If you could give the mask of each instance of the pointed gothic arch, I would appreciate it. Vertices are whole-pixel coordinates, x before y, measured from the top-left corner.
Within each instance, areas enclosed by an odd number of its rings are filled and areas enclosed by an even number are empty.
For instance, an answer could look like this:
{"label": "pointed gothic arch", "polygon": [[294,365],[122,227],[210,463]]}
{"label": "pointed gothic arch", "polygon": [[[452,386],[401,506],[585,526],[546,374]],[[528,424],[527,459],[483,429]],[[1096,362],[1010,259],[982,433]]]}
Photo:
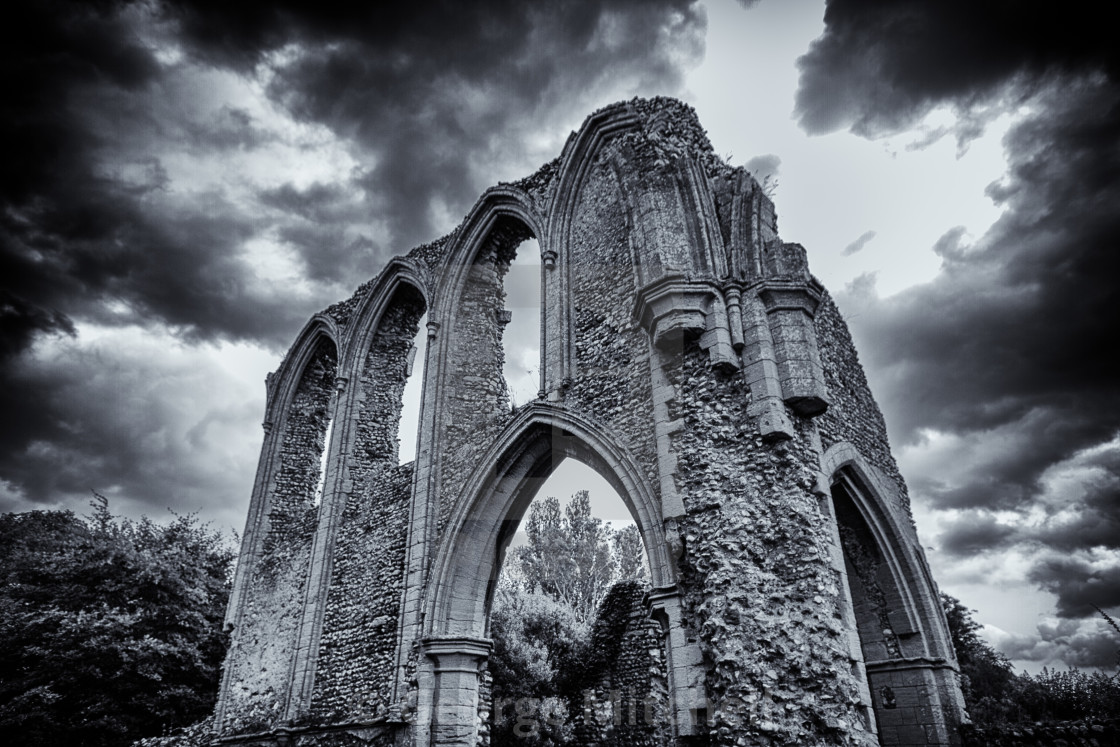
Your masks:
{"label": "pointed gothic arch", "polygon": [[494,442],[465,485],[463,495],[446,528],[435,561],[425,627],[426,636],[486,636],[490,600],[504,550],[542,481],[566,458],[576,458],[599,472],[623,499],[637,525],[647,551],[653,587],[668,587],[676,583],[676,572],[668,550],[655,493],[632,456],[612,439],[608,431],[586,416],[579,416],[543,402],[524,407]]}
{"label": "pointed gothic arch", "polygon": [[889,504],[898,491],[848,442],[835,443],[822,457],[822,472],[829,477],[831,513],[837,528],[853,630],[861,650],[859,665],[880,737],[897,733],[900,727],[916,723],[919,707],[929,708],[915,694],[921,690],[941,706],[931,717],[929,726],[944,739],[952,738],[952,729],[944,714],[963,707],[959,690],[959,672],[939,598],[923,556],[906,527],[900,525],[898,511]]}
{"label": "pointed gothic arch", "polygon": [[[295,741],[339,745],[354,741],[422,747],[477,747],[488,708],[483,678],[493,581],[508,537],[542,479],[564,458],[579,458],[611,481],[633,513],[648,553],[654,586],[645,602],[662,629],[670,721],[665,746],[711,737],[739,743],[951,744],[963,711],[949,640],[877,406],[867,390],[846,326],[807,266],[805,249],[779,241],[773,205],[748,173],[717,158],[691,109],[667,98],[616,104],[590,116],[557,159],[519,182],[489,189],[454,232],[389,263],[383,274],[309,322],[267,387],[266,431],[228,618],[233,629],[216,718],[216,743],[277,747]],[[537,237],[541,253],[541,399],[516,409],[503,392],[504,267],[522,238]],[[394,439],[409,351],[423,309],[429,320],[416,460],[397,464]],[[326,447],[323,503],[312,513],[298,501]],[[325,447],[316,412],[337,422]]]}
{"label": "pointed gothic arch", "polygon": [[[242,666],[239,672],[228,664],[223,672],[223,685],[216,712],[219,718],[241,698],[254,690],[273,693],[272,712],[274,719],[286,710],[290,702],[290,676],[300,635],[298,619],[304,614],[303,593],[310,571],[313,543],[320,506],[315,505],[314,494],[321,477],[322,457],[330,447],[325,441],[334,412],[339,352],[337,324],[328,315],[318,314],[307,323],[278,370],[268,378],[264,444],[225,624],[249,636],[262,629],[269,630],[267,645],[259,647],[248,657],[230,659]],[[278,611],[278,621],[261,620],[258,609],[262,607]],[[253,684],[235,688],[231,684],[236,678]]]}

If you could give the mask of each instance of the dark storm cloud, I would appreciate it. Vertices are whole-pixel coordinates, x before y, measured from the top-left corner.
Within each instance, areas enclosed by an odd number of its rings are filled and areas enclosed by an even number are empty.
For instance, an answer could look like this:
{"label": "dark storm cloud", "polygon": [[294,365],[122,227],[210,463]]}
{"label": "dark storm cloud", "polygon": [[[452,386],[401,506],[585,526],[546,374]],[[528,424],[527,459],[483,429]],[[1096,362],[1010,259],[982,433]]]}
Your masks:
{"label": "dark storm cloud", "polygon": [[1120,270],[1120,258],[1114,250],[1120,231],[1120,218],[1110,206],[1120,203],[1120,95],[1101,81],[1052,90],[1041,100],[1048,114],[1016,126],[1005,140],[1011,167],[1006,180],[989,190],[1006,211],[984,237],[966,246],[956,230],[937,242],[943,268],[935,280],[888,299],[845,297],[849,307],[865,310],[852,320],[882,387],[896,438],[911,442],[926,428],[955,433],[995,431],[1014,423],[1018,434],[1030,434],[1013,450],[992,454],[986,484],[940,496],[944,505],[1012,507],[1031,496],[1037,477],[1045,468],[1084,448],[1107,441],[1119,428],[1120,368],[1107,343],[1115,335],[1114,313],[1120,292],[1114,280]]}
{"label": "dark storm cloud", "polygon": [[[186,362],[161,367],[154,349],[141,356],[104,348],[94,356],[80,332],[84,324],[153,335],[171,346],[247,341],[282,350],[309,315],[373,275],[385,258],[453,228],[486,185],[523,175],[557,153],[562,136],[596,106],[631,95],[673,92],[702,49],[703,16],[690,0],[536,3],[521,2],[365,4],[333,2],[66,2],[39,2],[9,14],[0,32],[0,130],[6,150],[0,185],[0,406],[6,421],[0,435],[0,495],[36,502],[66,501],[90,488],[172,502],[177,490],[225,503],[248,489],[227,484],[235,469],[213,471],[185,434],[224,428],[217,415],[193,427],[173,403],[218,395],[229,373],[215,369],[215,387],[197,386]],[[277,153],[317,147],[341,172],[311,184],[285,184],[289,171],[252,168]],[[269,101],[238,99],[251,85],[265,88]],[[180,389],[159,390],[153,382],[179,382]]]}
{"label": "dark storm cloud", "polygon": [[182,512],[206,510],[206,518],[218,520],[222,526],[239,526],[243,520],[241,497],[251,488],[251,466],[258,443],[247,443],[241,424],[260,420],[260,387],[223,383],[219,391],[213,386],[224,374],[212,357],[200,356],[186,347],[169,348],[160,337],[138,338],[133,334],[114,333],[94,342],[74,340],[52,341],[35,361],[17,361],[8,372],[7,383],[25,396],[3,401],[6,421],[22,427],[0,429],[0,468],[7,484],[19,488],[17,495],[0,493],[0,511],[54,506],[60,501],[81,509],[95,490],[112,498],[115,510],[164,518],[168,506]]}
{"label": "dark storm cloud", "polygon": [[1120,549],[1120,441],[1115,441],[1106,447],[1096,449],[1074,461],[1073,468],[1079,476],[1079,494],[1067,489],[1059,495],[1059,510],[1073,505],[1078,509],[1075,515],[1060,515],[1037,529],[1032,538],[1059,552],[1069,552],[1084,548],[1114,550]]}
{"label": "dark storm cloud", "polygon": [[[955,435],[971,446],[968,454],[942,475],[915,480],[915,492],[937,507],[1019,511],[1024,516],[1048,494],[1043,476],[1114,438],[1120,429],[1120,366],[1111,350],[1120,288],[1114,281],[1120,271],[1120,219],[1113,207],[1120,202],[1120,93],[1106,80],[1098,78],[1053,88],[1037,99],[1043,113],[1013,128],[1005,140],[1011,168],[1007,178],[988,191],[1007,210],[986,235],[969,245],[958,232],[949,232],[937,246],[943,265],[935,280],[885,300],[869,295],[843,297],[861,349],[871,364],[897,442],[920,442],[926,429]],[[1042,529],[1020,532],[1016,539],[1070,553],[1095,547],[1116,548],[1115,531],[1120,522],[1120,460],[1103,458],[1093,465],[1081,464],[1088,489],[1067,486],[1064,504],[1045,509],[1049,514],[1063,510],[1080,518],[1049,523]],[[1089,600],[1105,605],[1120,604],[1115,583],[1120,567],[1097,568],[1090,579],[1075,559],[1061,565],[1041,561],[1031,578],[1056,596],[1061,614],[1087,614]],[[971,530],[959,526],[941,537],[948,551],[965,555],[973,541]]]}
{"label": "dark storm cloud", "polygon": [[[9,151],[0,190],[0,233],[5,269],[0,308],[0,351],[13,356],[26,348],[38,333],[72,331],[74,318],[167,323],[192,337],[263,338],[280,345],[325,296],[270,309],[273,299],[246,296],[253,272],[237,259],[241,245],[268,227],[219,193],[170,195],[161,155],[170,145],[198,155],[253,149],[271,140],[245,109],[227,105],[208,116],[190,110],[209,85],[185,63],[161,63],[156,48],[185,48],[189,55],[248,74],[265,64],[271,96],[301,119],[326,124],[366,162],[354,173],[286,196],[292,215],[273,217],[272,229],[305,260],[310,281],[357,286],[388,256],[447,231],[488,183],[527,167],[525,142],[560,119],[576,121],[599,98],[677,86],[683,64],[698,55],[703,21],[690,2],[667,0],[662,3],[570,3],[545,9],[527,3],[415,3],[395,6],[322,3],[41,3],[26,11],[23,22],[5,25],[3,133]],[[269,188],[261,200],[280,208],[281,190]],[[381,218],[382,236],[367,231],[372,215]],[[107,300],[115,303],[112,315],[97,312]],[[136,313],[121,319],[121,303]]]}
{"label": "dark storm cloud", "polygon": [[1058,614],[1067,617],[1083,617],[1093,615],[1096,608],[1108,609],[1120,605],[1120,567],[1114,566],[1098,567],[1082,559],[1063,556],[1052,556],[1038,563],[1031,571],[1031,580],[1058,597]]}
{"label": "dark storm cloud", "polygon": [[1056,595],[1060,615],[1089,616],[1092,603],[1105,609],[1120,604],[1120,566],[1115,563],[1114,551],[1120,547],[1120,439],[1104,446],[1091,448],[1048,470],[1039,489],[1031,497],[1034,518],[1006,514],[999,520],[982,508],[969,509],[944,522],[936,541],[940,549],[959,558],[1017,550],[1030,560],[1029,579]]}
{"label": "dark storm cloud", "polygon": [[0,130],[8,150],[0,188],[0,254],[3,306],[0,310],[0,348],[9,359],[27,349],[37,332],[72,332],[75,318],[110,323],[166,323],[189,337],[287,340],[294,321],[289,304],[244,302],[250,272],[236,261],[239,244],[256,231],[255,222],[218,193],[168,195],[168,177],[160,159],[159,136],[185,140],[205,149],[242,147],[259,139],[245,113],[227,108],[208,126],[158,109],[159,91],[170,78],[140,34],[148,21],[142,8],[126,3],[55,3],[32,4],[19,23],[5,25],[3,115]]}
{"label": "dark storm cloud", "polygon": [[675,89],[680,84],[681,66],[699,55],[703,20],[691,0],[595,2],[587,0],[549,5],[498,0],[485,3],[437,2],[397,4],[307,3],[171,3],[186,37],[199,57],[248,68],[286,45],[297,45],[274,62],[269,94],[300,119],[325,124],[337,134],[362,146],[371,165],[361,181],[371,205],[387,219],[392,252],[403,251],[451,228],[446,214],[459,218],[484,188],[498,177],[515,178],[553,153],[527,154],[526,142],[536,133],[556,131],[558,122],[574,128],[590,108],[642,91]]}
{"label": "dark storm cloud", "polygon": [[379,248],[365,233],[352,231],[351,227],[360,226],[369,220],[370,207],[364,197],[364,189],[343,177],[338,183],[314,183],[301,190],[290,183],[258,192],[257,198],[262,205],[275,211],[274,217],[279,238],[298,252],[312,281],[327,282],[345,278],[357,281],[373,270],[369,258],[381,256]]}
{"label": "dark storm cloud", "polygon": [[[927,470],[913,481],[914,494],[936,508],[969,510],[959,519],[948,518],[938,544],[961,559],[987,549],[1019,551],[1031,561],[1030,579],[1056,596],[1059,615],[1082,616],[1120,603],[1120,566],[1115,561],[1120,511],[1120,469],[1115,439],[1120,430],[1120,367],[1110,349],[1116,336],[1120,233],[1120,55],[1097,4],[966,2],[831,0],[826,7],[825,31],[803,58],[795,111],[804,129],[814,134],[845,128],[864,136],[890,135],[918,122],[935,107],[948,104],[958,115],[954,131],[961,143],[979,134],[990,118],[1021,106],[1019,119],[1003,140],[1009,167],[1006,177],[988,188],[988,196],[1006,211],[984,236],[972,241],[961,228],[949,229],[934,248],[943,263],[937,278],[889,299],[880,299],[866,278],[840,296],[885,408],[895,443],[950,449],[939,470]],[[914,146],[924,147],[946,131],[941,129]]]}
{"label": "dark storm cloud", "polygon": [[[5,146],[4,168],[0,170],[0,199],[4,208],[0,220],[0,261],[2,265],[0,293],[0,364],[25,350],[39,333],[73,332],[72,321],[51,296],[55,278],[36,269],[43,243],[49,253],[52,235],[45,235],[34,214],[58,208],[48,197],[73,174],[75,163],[84,165],[86,152],[94,145],[94,139],[62,104],[75,86],[105,83],[133,91],[143,86],[158,73],[158,65],[148,50],[136,44],[125,31],[128,26],[113,13],[89,6],[45,2],[27,5],[9,17],[0,32],[0,134]],[[74,230],[84,225],[94,229],[99,220],[93,210],[71,210],[62,229]],[[29,235],[31,246],[19,246],[12,233]]]}
{"label": "dark storm cloud", "polygon": [[200,152],[243,150],[251,150],[273,141],[274,137],[258,127],[249,113],[243,109],[224,105],[209,121],[203,123],[188,119],[181,122],[185,138]]}
{"label": "dark storm cloud", "polygon": [[941,549],[958,556],[970,556],[998,550],[1017,534],[1013,527],[998,523],[993,516],[975,512],[967,512],[955,518],[938,538]]}
{"label": "dark storm cloud", "polygon": [[1056,661],[1069,666],[1110,668],[1115,666],[1120,637],[1102,618],[1096,617],[1086,623],[1068,619],[1039,624],[1036,636],[1011,635],[999,638],[996,642],[999,650],[1011,659],[1045,662],[1053,665]]}
{"label": "dark storm cloud", "polygon": [[799,61],[801,76],[795,107],[803,128],[814,134],[850,127],[859,134],[871,135],[906,128],[937,104],[952,103],[967,108],[980,108],[1002,94],[1009,81],[1017,82],[1023,95],[1048,76],[1103,70],[1114,76],[1120,72],[1120,54],[1101,3],[1083,0],[1057,5],[1039,0],[1008,3],[998,0],[828,0],[825,16],[825,32]]}

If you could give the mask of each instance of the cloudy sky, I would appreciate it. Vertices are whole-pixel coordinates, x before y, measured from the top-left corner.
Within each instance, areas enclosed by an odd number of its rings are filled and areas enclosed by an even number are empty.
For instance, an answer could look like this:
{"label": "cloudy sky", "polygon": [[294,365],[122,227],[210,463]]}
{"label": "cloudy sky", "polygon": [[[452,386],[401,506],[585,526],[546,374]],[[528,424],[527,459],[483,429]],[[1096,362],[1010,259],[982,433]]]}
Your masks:
{"label": "cloudy sky", "polygon": [[330,0],[71,2],[40,0],[7,18],[0,35],[3,166],[0,176],[0,511],[86,507],[92,489],[107,495],[118,513],[164,517],[168,507],[241,529],[262,435],[263,382],[310,313],[344,297],[394,255],[453,229],[484,187],[523,176],[559,153],[566,137],[594,108],[635,95],[676,95],[695,106],[718,153],[772,180],[782,237],[805,244],[815,273],[831,288],[851,326],[913,496],[918,525],[940,585],[979,612],[992,640],[1021,666],[1113,664],[1117,644],[1092,607],[1120,612],[1120,370],[1109,348],[1116,344],[1120,234],[1120,57],[1096,3],[977,0],[638,1],[355,4]]}

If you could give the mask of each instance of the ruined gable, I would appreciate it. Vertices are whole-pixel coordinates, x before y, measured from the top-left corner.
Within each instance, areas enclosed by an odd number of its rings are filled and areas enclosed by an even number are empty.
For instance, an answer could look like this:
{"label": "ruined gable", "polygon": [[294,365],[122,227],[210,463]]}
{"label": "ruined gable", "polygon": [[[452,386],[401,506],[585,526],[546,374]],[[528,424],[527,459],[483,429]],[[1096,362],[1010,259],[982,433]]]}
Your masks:
{"label": "ruined gable", "polygon": [[[229,615],[232,637],[215,723],[221,743],[473,745],[485,742],[490,708],[486,671],[489,600],[505,546],[542,480],[565,458],[580,459],[601,473],[622,496],[642,534],[653,583],[632,638],[652,637],[663,674],[660,728],[633,732],[653,744],[702,741],[731,745],[917,745],[953,743],[963,712],[956,665],[933,583],[913,529],[906,492],[845,324],[809,267],[805,248],[780,240],[774,206],[752,175],[717,158],[691,108],[669,98],[619,103],[591,115],[557,158],[526,179],[489,189],[454,232],[392,261],[380,275],[312,320],[270,382],[266,434]],[[532,236],[541,251],[541,353],[539,399],[515,408],[502,375],[507,275],[514,250]],[[398,466],[396,439],[412,341],[424,313],[428,340],[416,461]],[[622,662],[599,682],[637,676],[638,667]]]}

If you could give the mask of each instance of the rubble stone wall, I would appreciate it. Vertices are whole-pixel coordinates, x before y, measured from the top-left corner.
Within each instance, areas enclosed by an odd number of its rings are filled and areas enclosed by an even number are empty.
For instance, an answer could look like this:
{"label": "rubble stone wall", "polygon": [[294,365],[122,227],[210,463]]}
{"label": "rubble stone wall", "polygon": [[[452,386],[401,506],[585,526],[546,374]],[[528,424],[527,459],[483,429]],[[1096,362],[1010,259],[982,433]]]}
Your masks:
{"label": "rubble stone wall", "polygon": [[639,462],[650,482],[657,482],[649,343],[646,334],[632,320],[636,280],[623,196],[609,164],[609,153],[602,153],[581,185],[566,258],[571,280],[570,301],[575,354],[574,377],[564,394],[566,403],[578,411],[594,413],[597,420],[607,427]]}
{"label": "rubble stone wall", "polygon": [[510,415],[511,400],[503,375],[504,351],[502,340],[506,321],[504,279],[518,246],[529,237],[528,229],[512,218],[498,224],[490,233],[471,263],[460,296],[454,301],[456,307],[451,328],[439,332],[452,342],[449,359],[444,367],[445,397],[440,415],[444,429],[441,434],[441,479],[440,530],[444,526],[465,481]]}
{"label": "rubble stone wall", "polygon": [[776,744],[863,744],[873,743],[857,712],[858,689],[850,674],[837,586],[829,562],[826,530],[818,510],[809,428],[803,425],[797,438],[766,447],[747,414],[751,394],[741,374],[713,375],[699,346],[690,346],[668,372],[675,394],[672,410],[685,424],[673,437],[680,468],[678,479],[688,513],[683,525],[682,584],[688,619],[698,631],[708,670],[709,726],[723,742],[745,726]]}
{"label": "rubble stone wall", "polygon": [[650,617],[645,602],[646,589],[639,583],[619,583],[611,589],[601,606],[592,630],[589,648],[580,672],[571,673],[576,696],[568,708],[574,719],[575,745],[610,747],[653,747],[671,742],[666,664],[659,627]]}
{"label": "rubble stone wall", "polygon": [[264,520],[258,532],[260,547],[250,558],[249,594],[240,613],[238,634],[226,665],[228,670],[224,686],[231,718],[225,728],[231,731],[252,732],[278,720],[286,707],[293,654],[297,646],[297,637],[317,516],[316,492],[321,476],[320,464],[331,414],[331,404],[337,367],[337,352],[332,340],[321,338],[304,370],[297,373],[300,379],[282,421],[273,426],[281,429],[274,476],[268,486],[268,502]]}
{"label": "rubble stone wall", "polygon": [[830,403],[829,409],[818,420],[822,446],[826,449],[840,442],[851,443],[867,461],[893,482],[896,503],[900,511],[909,514],[909,500],[907,490],[889,446],[885,421],[873,397],[848,328],[831,297],[826,292],[815,317],[815,326]]}
{"label": "rubble stone wall", "polygon": [[[844,320],[808,267],[806,249],[779,239],[774,206],[753,176],[716,156],[692,109],[668,98],[617,103],[591,115],[558,157],[524,180],[488,189],[454,232],[390,262],[384,273],[318,317],[339,346],[325,344],[303,371],[286,362],[268,388],[279,431],[266,437],[229,617],[234,629],[218,711],[216,739],[248,745],[398,744],[402,747],[473,747],[486,742],[489,711],[487,608],[503,549],[535,488],[564,457],[587,460],[621,491],[647,544],[654,586],[647,599],[653,622],[626,621],[637,659],[623,652],[603,676],[611,688],[636,678],[665,698],[664,729],[632,735],[642,744],[794,745],[959,744],[954,727],[964,716],[947,630],[912,522],[906,491]],[[541,246],[542,391],[539,400],[513,408],[502,374],[507,272],[517,247],[533,235]],[[426,308],[429,340],[417,461],[397,466],[397,427],[411,338]],[[314,504],[326,424],[334,418],[321,507]]]}
{"label": "rubble stone wall", "polygon": [[333,562],[317,665],[312,711],[316,720],[367,720],[385,714],[390,706],[396,649],[413,470],[411,463],[398,466],[398,434],[404,388],[408,377],[418,323],[425,306],[414,290],[407,288],[400,291],[382,317],[361,370],[353,444],[350,448],[340,524],[333,542]]}

